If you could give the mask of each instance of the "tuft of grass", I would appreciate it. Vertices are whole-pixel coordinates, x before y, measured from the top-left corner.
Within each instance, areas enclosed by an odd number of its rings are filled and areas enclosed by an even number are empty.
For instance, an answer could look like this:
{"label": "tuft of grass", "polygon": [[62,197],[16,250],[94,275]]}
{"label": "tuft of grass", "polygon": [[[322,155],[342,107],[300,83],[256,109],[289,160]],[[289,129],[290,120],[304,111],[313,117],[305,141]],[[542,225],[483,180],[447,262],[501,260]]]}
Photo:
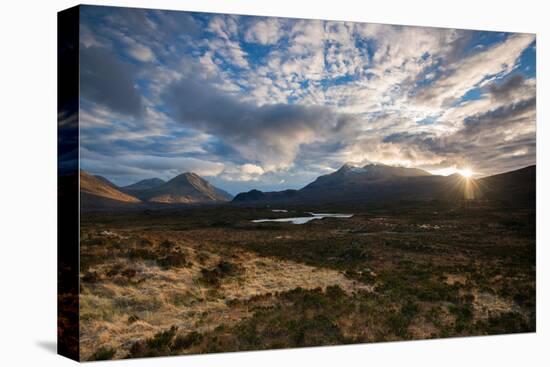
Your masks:
{"label": "tuft of grass", "polygon": [[144,341],[140,341],[136,342],[131,346],[128,358],[145,357],[153,357],[165,355],[169,355],[171,352],[171,344],[173,339],[176,334],[178,328],[176,326],[172,326],[170,329],[156,333],[153,337],[148,339]]}
{"label": "tuft of grass", "polygon": [[128,324],[132,324],[140,319],[137,315],[136,315],[133,314],[129,316],[127,322]]}
{"label": "tuft of grass", "polygon": [[222,260],[212,269],[207,269],[205,268],[201,269],[201,276],[200,281],[204,284],[214,287],[219,287],[221,283],[221,280],[227,277],[235,276],[241,274],[244,270],[241,266],[234,263]]}
{"label": "tuft of grass", "polygon": [[106,347],[99,347],[93,354],[90,358],[90,360],[98,361],[105,360],[109,360],[113,358],[116,353],[116,350],[112,348]]}
{"label": "tuft of grass", "polygon": [[159,265],[165,268],[178,267],[186,267],[190,265],[190,263],[188,263],[184,254],[176,252],[174,252],[166,255],[160,258],[157,262]]}
{"label": "tuft of grass", "polygon": [[196,345],[200,343],[203,339],[203,335],[195,331],[192,332],[186,335],[178,335],[175,339],[173,343],[172,348],[173,350],[177,350],[186,349],[194,345]]}

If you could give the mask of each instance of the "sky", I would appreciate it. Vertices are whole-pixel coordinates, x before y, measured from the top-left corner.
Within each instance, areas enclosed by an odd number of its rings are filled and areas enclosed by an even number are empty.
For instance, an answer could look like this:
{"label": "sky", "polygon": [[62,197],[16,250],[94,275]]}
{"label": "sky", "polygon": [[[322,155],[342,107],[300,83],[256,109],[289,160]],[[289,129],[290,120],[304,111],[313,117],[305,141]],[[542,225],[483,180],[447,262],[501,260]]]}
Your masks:
{"label": "sky", "polygon": [[108,178],[118,185],[126,185],[142,179],[157,177],[167,180],[183,172],[195,172],[213,184],[234,194],[252,189],[273,190],[302,187],[320,175],[330,173],[346,163],[357,165],[376,163],[421,168],[435,174],[450,174],[468,168],[478,177],[536,164],[536,35],[529,34],[311,20],[87,6],[82,6],[80,33],[80,153],[82,169]]}

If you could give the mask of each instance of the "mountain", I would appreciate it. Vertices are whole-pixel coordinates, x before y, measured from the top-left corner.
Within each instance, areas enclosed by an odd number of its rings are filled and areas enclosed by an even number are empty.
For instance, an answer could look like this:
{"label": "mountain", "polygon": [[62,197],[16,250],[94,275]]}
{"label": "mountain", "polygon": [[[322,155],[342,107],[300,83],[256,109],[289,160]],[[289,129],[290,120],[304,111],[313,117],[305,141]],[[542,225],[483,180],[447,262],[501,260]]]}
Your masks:
{"label": "mountain", "polygon": [[379,164],[369,164],[363,167],[356,167],[349,164],[346,164],[338,170],[332,173],[318,177],[315,181],[306,186],[301,190],[308,191],[315,190],[332,189],[337,187],[346,188],[357,186],[358,187],[368,184],[380,183],[406,177],[421,177],[432,176],[430,173],[416,168],[396,167]]}
{"label": "mountain", "polygon": [[153,178],[149,179],[145,179],[137,182],[133,184],[122,187],[120,187],[120,190],[128,194],[138,197],[140,197],[143,192],[150,189],[160,186],[166,183],[165,181],[159,178]]}
{"label": "mountain", "polygon": [[105,178],[99,178],[81,170],[80,173],[80,193],[81,207],[88,209],[98,208],[125,207],[140,203],[139,199],[133,196],[127,194],[121,191],[113,184]]}
{"label": "mountain", "polygon": [[232,196],[226,192],[213,186],[207,181],[194,173],[185,173],[175,177],[167,182],[157,178],[143,180],[124,187],[118,187],[102,176],[94,176],[81,170],[80,177],[81,206],[85,210],[108,209],[149,208],[161,207],[166,204],[191,204],[224,202],[232,200]]}
{"label": "mountain", "polygon": [[356,167],[345,165],[335,172],[320,177],[300,190],[300,195],[304,201],[345,201],[349,202],[396,201],[408,200],[413,201],[439,199],[449,197],[461,199],[464,195],[464,187],[466,180],[459,175],[444,176],[434,175],[418,168],[396,167],[380,164],[370,164],[363,167]]}
{"label": "mountain", "polygon": [[119,190],[119,187],[106,178],[102,176],[98,175],[94,175],[94,177],[101,181],[105,184],[109,186],[118,190]]}
{"label": "mountain", "polygon": [[371,164],[361,167],[357,167],[350,164],[345,164],[335,172],[319,177],[311,183],[299,190],[289,190],[278,192],[263,192],[256,190],[239,194],[234,198],[233,202],[252,202],[256,201],[263,202],[275,201],[298,202],[314,202],[318,203],[325,202],[358,202],[388,200],[428,200],[434,197],[434,192],[441,192],[433,186],[441,186],[458,187],[460,182],[456,182],[456,177],[447,178],[443,176],[435,176],[423,170],[415,168],[397,167],[379,164]]}
{"label": "mountain", "polygon": [[299,190],[289,190],[277,192],[263,192],[256,190],[238,194],[232,201],[243,203],[285,202],[290,203],[329,203],[342,202],[355,203],[359,202],[449,200],[484,198],[491,200],[516,200],[534,197],[534,167],[476,180],[472,179],[467,179],[458,174],[447,176],[433,175],[420,169],[401,167],[395,167],[378,164],[370,164],[363,167],[357,167],[347,164],[336,171],[319,177],[311,183]]}
{"label": "mountain", "polygon": [[495,200],[520,203],[531,202],[535,202],[536,198],[536,166],[532,165],[521,169],[482,178],[476,180],[476,183],[483,197],[490,200]]}
{"label": "mountain", "polygon": [[240,193],[233,198],[233,202],[252,202],[259,201],[263,202],[268,201],[273,201],[290,200],[296,197],[299,191],[295,190],[290,190],[292,189],[276,192],[263,192],[259,190],[253,189],[248,192],[244,193]]}
{"label": "mountain", "polygon": [[226,192],[220,189],[215,187],[201,177],[194,173],[187,172],[177,176],[162,184],[140,192],[139,197],[145,201],[157,203],[196,203],[223,202],[231,200],[232,196]]}

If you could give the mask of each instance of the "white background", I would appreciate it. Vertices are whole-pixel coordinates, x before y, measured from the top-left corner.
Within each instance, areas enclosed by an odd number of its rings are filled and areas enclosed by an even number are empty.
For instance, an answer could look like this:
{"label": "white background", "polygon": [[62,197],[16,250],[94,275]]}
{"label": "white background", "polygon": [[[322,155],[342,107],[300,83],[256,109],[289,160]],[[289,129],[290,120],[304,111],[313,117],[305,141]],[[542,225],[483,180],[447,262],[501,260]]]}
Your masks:
{"label": "white background", "polygon": [[[73,1],[33,1],[3,1],[0,23],[0,164],[0,366],[32,366],[69,365],[75,363],[55,354],[56,328],[56,11],[78,4]],[[550,184],[548,166],[550,139],[546,122],[548,116],[550,60],[549,51],[550,26],[545,1],[518,0],[514,1],[463,0],[459,1],[389,0],[368,1],[337,0],[333,1],[279,0],[212,0],[146,1],[131,0],[127,1],[93,1],[89,3],[232,13],[345,20],[537,33],[537,83],[538,87],[537,162],[538,167],[537,218],[537,334],[494,337],[484,337],[317,348],[148,359],[114,362],[97,362],[121,366],[181,366],[306,366],[353,365],[492,366],[522,366],[549,365],[548,277],[550,265],[548,255],[548,213],[549,197],[546,190]]]}

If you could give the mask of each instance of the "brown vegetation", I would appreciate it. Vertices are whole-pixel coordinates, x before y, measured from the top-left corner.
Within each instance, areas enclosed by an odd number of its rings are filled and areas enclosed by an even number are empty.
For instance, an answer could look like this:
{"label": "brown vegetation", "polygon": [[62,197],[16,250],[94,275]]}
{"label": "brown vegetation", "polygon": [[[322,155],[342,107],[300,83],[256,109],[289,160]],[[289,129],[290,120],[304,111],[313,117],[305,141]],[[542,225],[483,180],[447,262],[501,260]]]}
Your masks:
{"label": "brown vegetation", "polygon": [[[373,207],[340,208],[342,212],[354,212],[354,217],[347,219],[323,219],[300,225],[285,223],[254,224],[249,220],[270,215],[290,215],[259,208],[200,208],[169,212],[141,212],[107,215],[88,214],[83,218],[81,252],[81,354],[84,359],[103,359],[369,342],[535,331],[535,256],[534,211],[529,209],[492,207],[483,203],[462,207],[426,204],[404,206],[395,211]],[[310,208],[295,208],[290,214],[298,214]]]}

